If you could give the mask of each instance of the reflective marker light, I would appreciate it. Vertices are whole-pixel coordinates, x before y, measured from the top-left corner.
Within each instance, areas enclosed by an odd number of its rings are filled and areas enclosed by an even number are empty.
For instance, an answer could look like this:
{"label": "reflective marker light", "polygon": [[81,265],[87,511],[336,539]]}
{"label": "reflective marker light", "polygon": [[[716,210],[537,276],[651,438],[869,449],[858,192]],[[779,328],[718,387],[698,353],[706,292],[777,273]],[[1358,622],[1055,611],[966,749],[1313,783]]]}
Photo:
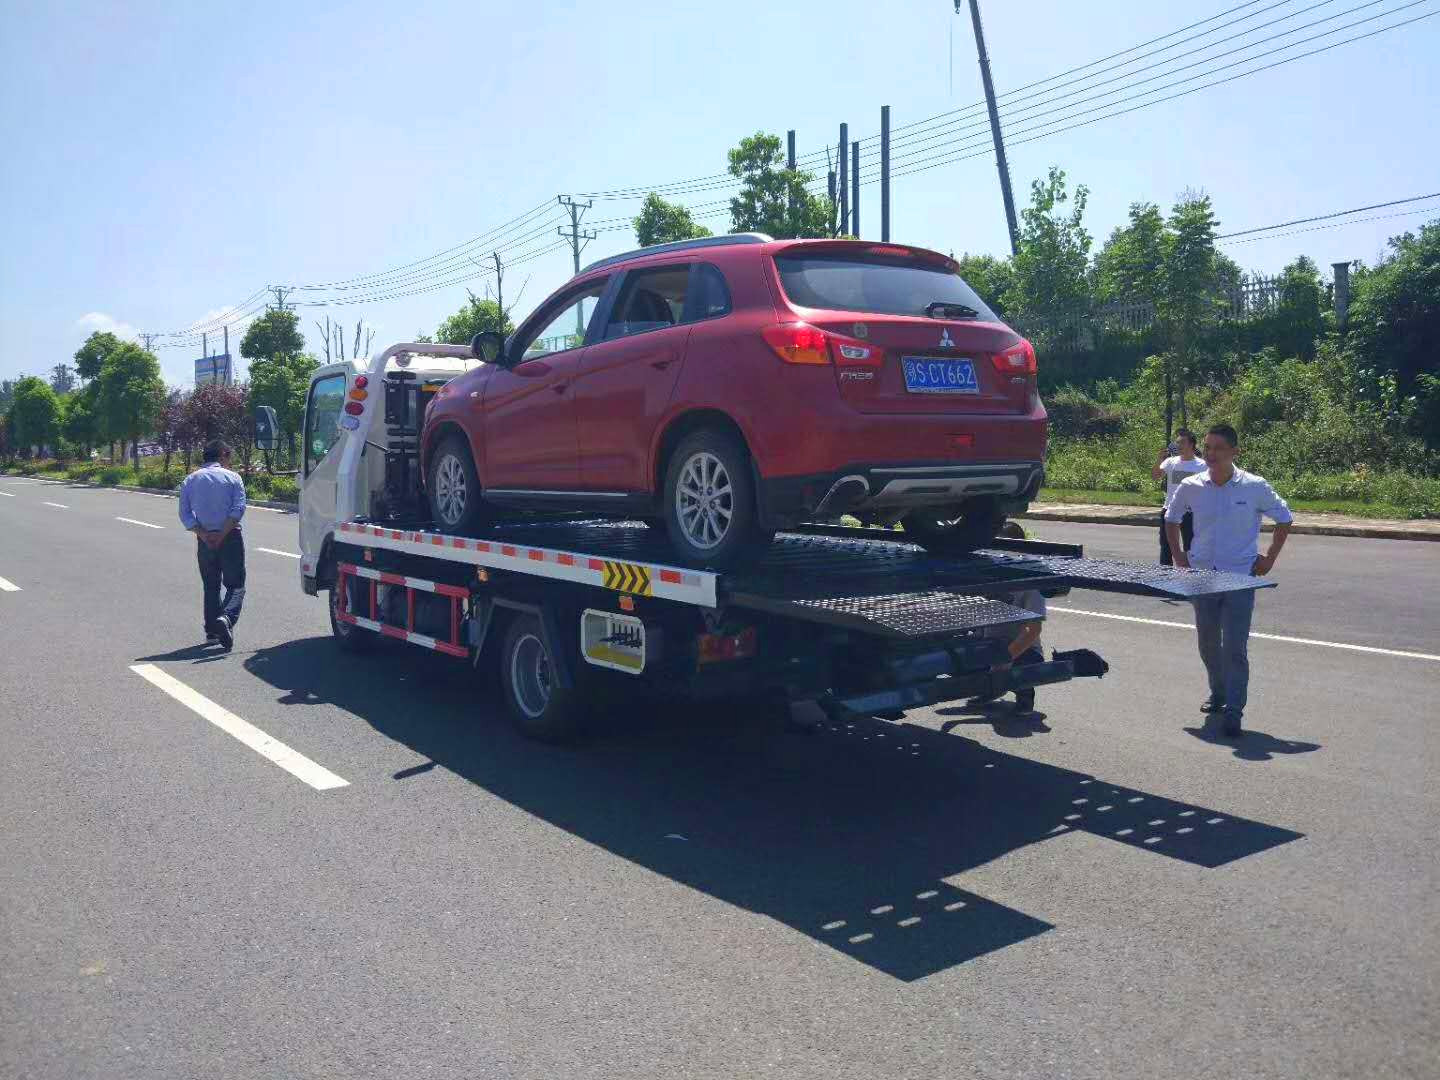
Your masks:
{"label": "reflective marker light", "polygon": [[352,401],[345,404],[344,409],[346,413],[357,417],[363,413],[364,406],[361,402]]}
{"label": "reflective marker light", "polygon": [[367,399],[368,393],[366,390],[357,388],[350,391],[349,396],[352,400],[359,401],[363,401]]}
{"label": "reflective marker light", "polygon": [[354,381],[354,387],[357,389],[363,389],[368,386],[368,377],[365,375],[358,375]]}
{"label": "reflective marker light", "polygon": [[704,634],[698,636],[698,663],[703,664],[744,659],[755,656],[758,650],[758,636],[756,628],[750,627],[734,635]]}
{"label": "reflective marker light", "polygon": [[1027,375],[1037,375],[1037,364],[1034,349],[1027,340],[1021,339],[1017,344],[1000,353],[992,355],[992,362],[996,370],[1002,374]]}

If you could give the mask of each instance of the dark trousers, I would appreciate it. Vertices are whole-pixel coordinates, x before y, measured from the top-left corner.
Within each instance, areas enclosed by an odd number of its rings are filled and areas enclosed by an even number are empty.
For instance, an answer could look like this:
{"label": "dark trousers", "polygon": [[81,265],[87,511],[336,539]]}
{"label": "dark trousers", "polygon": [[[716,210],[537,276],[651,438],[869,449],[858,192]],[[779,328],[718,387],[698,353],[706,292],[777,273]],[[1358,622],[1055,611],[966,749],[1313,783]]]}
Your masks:
{"label": "dark trousers", "polygon": [[1238,724],[1247,704],[1249,675],[1248,643],[1255,602],[1255,591],[1247,590],[1196,599],[1194,603],[1199,651],[1207,673],[1211,703],[1224,704],[1227,721]]}
{"label": "dark trousers", "polygon": [[[204,628],[208,634],[219,616],[224,615],[233,629],[239,617],[245,593],[245,562],[243,541],[240,529],[233,529],[218,547],[213,549],[202,540],[197,540],[198,563],[203,586]],[[226,594],[221,598],[222,583]]]}
{"label": "dark trousers", "polygon": [[[1160,564],[1168,566],[1173,564],[1173,558],[1169,543],[1163,511],[1160,520]],[[1188,552],[1193,539],[1193,514],[1187,512],[1184,516],[1181,523],[1181,532],[1184,549]]]}

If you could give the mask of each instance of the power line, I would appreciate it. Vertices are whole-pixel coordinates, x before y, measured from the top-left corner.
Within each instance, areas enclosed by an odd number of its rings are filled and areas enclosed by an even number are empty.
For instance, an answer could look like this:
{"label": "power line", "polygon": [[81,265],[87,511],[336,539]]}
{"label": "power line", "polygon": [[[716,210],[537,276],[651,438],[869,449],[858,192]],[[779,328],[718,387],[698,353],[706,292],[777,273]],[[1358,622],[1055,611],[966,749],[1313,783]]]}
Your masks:
{"label": "power line", "polygon": [[[1341,221],[1331,221],[1326,224],[1283,232],[1259,235],[1237,240],[1228,240],[1218,236],[1216,241],[1237,245],[1342,227],[1353,224],[1391,219],[1422,214],[1440,213],[1440,204],[1407,211]],[[1271,225],[1271,229],[1281,227]]]}
{"label": "power line", "polygon": [[1216,236],[1217,240],[1229,239],[1291,226],[1336,218],[1383,208],[1436,198],[1440,198],[1440,192],[1404,198],[1306,218],[1296,219],[1268,226],[1249,229]]}

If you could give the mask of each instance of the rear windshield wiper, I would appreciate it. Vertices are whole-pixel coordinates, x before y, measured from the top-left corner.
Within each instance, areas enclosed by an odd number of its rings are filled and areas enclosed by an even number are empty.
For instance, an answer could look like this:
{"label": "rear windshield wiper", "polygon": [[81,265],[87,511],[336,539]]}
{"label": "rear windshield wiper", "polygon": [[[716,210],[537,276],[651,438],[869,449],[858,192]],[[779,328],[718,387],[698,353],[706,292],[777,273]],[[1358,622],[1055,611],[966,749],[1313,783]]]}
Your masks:
{"label": "rear windshield wiper", "polygon": [[941,301],[937,301],[930,304],[924,309],[927,316],[934,317],[938,315],[952,319],[974,319],[979,317],[979,312],[975,309],[963,304]]}

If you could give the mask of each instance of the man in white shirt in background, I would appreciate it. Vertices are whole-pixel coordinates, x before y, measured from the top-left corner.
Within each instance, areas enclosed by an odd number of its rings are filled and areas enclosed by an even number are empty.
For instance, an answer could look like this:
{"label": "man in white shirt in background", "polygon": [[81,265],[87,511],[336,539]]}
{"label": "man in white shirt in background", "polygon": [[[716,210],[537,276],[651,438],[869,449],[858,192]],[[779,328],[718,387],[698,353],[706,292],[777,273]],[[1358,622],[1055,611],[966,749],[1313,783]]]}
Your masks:
{"label": "man in white shirt in background", "polygon": [[[1176,489],[1185,478],[1205,470],[1207,464],[1196,455],[1196,438],[1188,428],[1181,427],[1175,434],[1175,438],[1152,469],[1152,477],[1157,480],[1164,479],[1166,483],[1166,490],[1159,528],[1160,536],[1160,564],[1169,566],[1174,563],[1164,516]],[[1188,550],[1193,538],[1193,517],[1187,514],[1181,523],[1181,533],[1184,549]]]}
{"label": "man in white shirt in background", "polygon": [[[1187,478],[1178,486],[1165,513],[1166,529],[1177,567],[1218,570],[1262,577],[1271,570],[1288,537],[1292,516],[1287,504],[1264,479],[1234,466],[1239,440],[1230,425],[1216,424],[1207,431],[1202,452],[1208,470]],[[1254,589],[1194,599],[1199,650],[1208,675],[1210,694],[1201,711],[1220,715],[1225,736],[1239,737],[1248,693],[1248,639],[1255,601]],[[1262,514],[1277,523],[1266,555],[1259,555],[1258,546]],[[1187,512],[1194,515],[1194,541],[1188,554],[1181,545],[1180,523]]]}

